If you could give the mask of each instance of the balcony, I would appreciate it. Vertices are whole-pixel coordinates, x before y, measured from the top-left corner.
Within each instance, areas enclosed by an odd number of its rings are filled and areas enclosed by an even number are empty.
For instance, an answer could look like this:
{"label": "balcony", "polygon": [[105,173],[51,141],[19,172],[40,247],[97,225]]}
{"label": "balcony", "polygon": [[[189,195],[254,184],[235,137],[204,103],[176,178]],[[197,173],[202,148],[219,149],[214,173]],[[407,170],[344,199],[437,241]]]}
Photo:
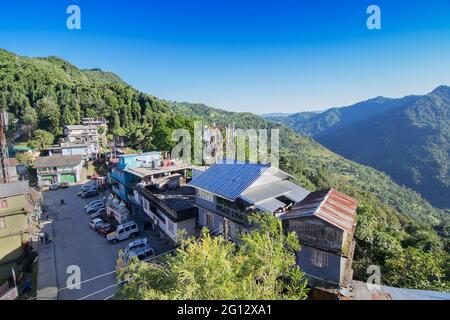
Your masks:
{"label": "balcony", "polygon": [[224,202],[217,201],[216,206],[216,210],[222,214],[222,215],[238,222],[246,225],[250,225],[250,222],[248,214],[243,210],[240,209],[233,205],[229,205]]}

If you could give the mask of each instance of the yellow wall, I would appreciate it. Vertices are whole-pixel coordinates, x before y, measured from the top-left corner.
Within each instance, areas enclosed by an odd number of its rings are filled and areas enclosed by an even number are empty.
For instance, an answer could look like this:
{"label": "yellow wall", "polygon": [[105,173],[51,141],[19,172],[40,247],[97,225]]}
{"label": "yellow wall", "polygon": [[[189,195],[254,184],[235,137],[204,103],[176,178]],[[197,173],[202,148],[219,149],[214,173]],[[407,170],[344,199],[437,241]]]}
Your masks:
{"label": "yellow wall", "polygon": [[23,211],[26,199],[24,195],[17,196],[8,198],[8,208],[0,208],[0,218],[4,218],[6,226],[5,228],[0,229],[0,263],[12,259],[19,257],[22,253],[22,242],[28,240],[28,235],[24,234],[28,229],[28,221],[26,212]]}

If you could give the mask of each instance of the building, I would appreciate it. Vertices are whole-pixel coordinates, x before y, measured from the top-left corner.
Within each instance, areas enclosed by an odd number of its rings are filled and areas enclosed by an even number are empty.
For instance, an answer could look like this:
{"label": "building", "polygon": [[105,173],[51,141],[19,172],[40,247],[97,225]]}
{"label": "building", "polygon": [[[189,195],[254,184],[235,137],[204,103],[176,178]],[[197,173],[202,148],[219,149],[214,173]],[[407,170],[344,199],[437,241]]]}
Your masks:
{"label": "building", "polygon": [[98,154],[99,150],[99,146],[94,143],[75,143],[61,142],[59,146],[54,146],[47,149],[46,148],[46,152],[48,156],[57,156],[78,155],[82,155],[85,160],[87,160],[94,157]]}
{"label": "building", "polygon": [[112,168],[110,173],[112,188],[112,192],[125,202],[133,201],[134,195],[134,188],[138,182],[140,182],[143,176],[142,174],[139,174],[139,170],[144,170],[147,168],[156,168],[160,166],[161,158],[160,152],[148,152],[148,153],[125,155],[118,156],[118,163]]}
{"label": "building", "polygon": [[249,220],[250,214],[258,211],[278,215],[290,209],[295,204],[305,198],[310,192],[289,181],[291,176],[279,169],[266,164],[234,163],[222,163],[214,165],[193,179],[188,185],[196,189],[196,200],[195,204],[199,210],[198,222],[200,227],[206,227],[213,232],[226,229],[228,239],[235,241],[237,237],[237,232],[249,230],[251,224]]}
{"label": "building", "polygon": [[59,155],[57,156],[51,156],[39,157],[36,161],[34,167],[37,171],[38,185],[40,187],[55,183],[59,184],[63,182],[75,183],[81,181],[81,170],[84,163],[83,156],[81,155]]}
{"label": "building", "polygon": [[137,186],[137,190],[142,195],[143,209],[150,220],[153,228],[159,230],[161,235],[169,240],[174,247],[179,244],[179,237],[181,234],[186,237],[196,236],[198,209],[194,206],[195,202],[195,189],[185,185],[185,180],[180,173],[170,174],[170,175],[155,179],[151,183],[146,185],[142,183]]}
{"label": "building", "polygon": [[143,205],[142,196],[137,187],[139,183],[151,184],[153,180],[173,173],[182,172],[185,178],[190,165],[182,162],[167,160],[162,159],[162,155],[160,151],[155,151],[141,154],[123,155],[118,157],[118,162],[114,164],[109,175],[112,186],[112,192],[121,200],[126,204],[130,211],[130,214],[145,220],[150,219],[143,209]]}
{"label": "building", "polygon": [[74,143],[90,143],[99,141],[99,135],[97,126],[75,125],[64,125],[64,134],[66,138],[67,142]]}
{"label": "building", "polygon": [[29,224],[28,217],[28,213],[33,211],[34,207],[31,200],[29,185],[27,181],[18,181],[0,185],[0,284],[5,278],[10,276],[11,272],[11,268],[15,268],[17,272],[20,267],[20,263],[23,259],[25,251],[25,247],[29,240],[29,233],[28,228]]}
{"label": "building", "polygon": [[297,234],[301,245],[301,249],[298,255],[298,264],[305,273],[312,287],[336,295],[349,286],[353,276],[352,263],[355,244],[353,237],[356,225],[356,216],[357,202],[352,198],[334,189],[328,189],[310,193],[307,197],[295,205],[291,210],[280,217],[286,230]]}

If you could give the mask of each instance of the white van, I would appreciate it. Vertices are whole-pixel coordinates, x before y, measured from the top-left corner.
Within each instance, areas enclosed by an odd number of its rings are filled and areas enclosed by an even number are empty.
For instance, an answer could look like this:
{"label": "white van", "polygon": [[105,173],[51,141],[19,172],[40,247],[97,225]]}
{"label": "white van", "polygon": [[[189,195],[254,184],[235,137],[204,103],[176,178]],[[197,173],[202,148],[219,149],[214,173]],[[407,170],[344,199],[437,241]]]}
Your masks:
{"label": "white van", "polygon": [[116,243],[116,242],[130,238],[133,238],[138,235],[139,231],[138,225],[133,221],[131,221],[118,225],[117,230],[107,235],[107,240],[112,243]]}

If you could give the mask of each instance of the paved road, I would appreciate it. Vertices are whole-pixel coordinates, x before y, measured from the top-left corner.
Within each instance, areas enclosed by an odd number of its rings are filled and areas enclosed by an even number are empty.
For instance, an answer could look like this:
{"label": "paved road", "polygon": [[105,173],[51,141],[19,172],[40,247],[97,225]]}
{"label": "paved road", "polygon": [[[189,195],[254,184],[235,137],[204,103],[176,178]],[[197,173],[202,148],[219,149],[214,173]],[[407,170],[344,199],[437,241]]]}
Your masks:
{"label": "paved road", "polygon": [[[56,271],[58,288],[63,288],[67,286],[66,282],[69,276],[67,272],[68,267],[74,265],[79,267],[81,271],[81,282],[114,270],[118,250],[126,246],[129,241],[123,241],[113,245],[107,242],[104,237],[90,229],[89,225],[90,217],[84,212],[84,206],[96,198],[82,199],[76,195],[80,188],[80,184],[63,189],[48,191],[44,193],[44,203],[56,217],[54,221]],[[104,299],[113,295],[115,291],[115,273],[110,274],[82,284],[80,289],[64,289],[58,291],[58,299],[69,300],[80,299],[93,300]],[[149,240],[157,254],[167,251],[168,246],[165,240],[161,240],[155,232],[145,233],[141,232],[141,236],[148,236]],[[60,205],[61,198],[65,200],[65,205]],[[104,290],[93,295],[91,294],[100,290]]]}
{"label": "paved road", "polygon": [[[90,229],[89,225],[90,217],[84,211],[84,205],[95,199],[83,200],[75,194],[80,190],[80,186],[72,186],[66,189],[61,189],[44,192],[44,204],[48,207],[50,212],[55,212],[54,226],[56,271],[58,288],[63,288],[67,286],[66,282],[68,277],[67,268],[72,265],[79,266],[81,273],[81,282],[104,273],[112,271],[114,267],[118,249],[126,245],[122,243],[114,245],[109,244],[102,236]],[[114,273],[89,282],[81,284],[81,289],[68,289],[60,290],[58,294],[58,299],[79,299],[88,295],[96,291],[112,285],[116,282]],[[116,288],[112,287],[110,288],[86,299],[103,299],[114,294]],[[64,199],[65,205],[61,206],[59,200]]]}

